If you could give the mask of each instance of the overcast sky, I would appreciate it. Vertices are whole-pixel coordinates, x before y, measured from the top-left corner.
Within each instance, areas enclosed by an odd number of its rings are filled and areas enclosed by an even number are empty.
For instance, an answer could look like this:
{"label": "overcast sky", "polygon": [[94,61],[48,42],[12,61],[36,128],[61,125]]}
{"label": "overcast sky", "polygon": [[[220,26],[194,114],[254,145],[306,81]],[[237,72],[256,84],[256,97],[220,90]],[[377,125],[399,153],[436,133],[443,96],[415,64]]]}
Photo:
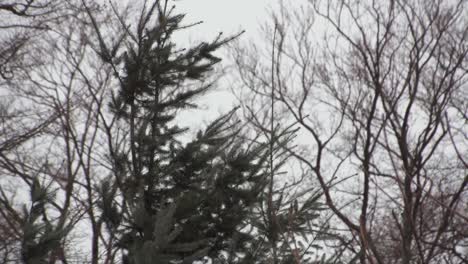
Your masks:
{"label": "overcast sky", "polygon": [[[249,38],[258,34],[259,26],[267,20],[268,8],[277,1],[274,0],[175,0],[176,8],[176,12],[186,14],[184,21],[186,23],[193,23],[199,21],[204,22],[188,31],[181,32],[181,35],[176,36],[177,42],[182,41],[196,42],[201,41],[212,41],[221,31],[227,36],[238,33],[243,30],[247,32],[239,39],[246,42]],[[193,111],[182,113],[180,117],[184,124],[196,128],[200,128],[204,126],[203,124],[218,117],[220,113],[224,113],[228,111],[237,104],[234,97],[230,91],[229,84],[224,77],[218,84],[216,91],[211,92],[201,98],[198,102],[201,109]],[[223,57],[223,66],[229,63],[227,58]]]}
{"label": "overcast sky", "polygon": [[259,23],[265,21],[266,9],[269,5],[276,1],[268,0],[178,0],[176,1],[177,10],[187,14],[186,21],[204,21],[203,25],[197,27],[203,35],[212,35],[222,31],[226,33],[235,33],[242,29],[247,30],[248,34],[253,34],[258,27]]}

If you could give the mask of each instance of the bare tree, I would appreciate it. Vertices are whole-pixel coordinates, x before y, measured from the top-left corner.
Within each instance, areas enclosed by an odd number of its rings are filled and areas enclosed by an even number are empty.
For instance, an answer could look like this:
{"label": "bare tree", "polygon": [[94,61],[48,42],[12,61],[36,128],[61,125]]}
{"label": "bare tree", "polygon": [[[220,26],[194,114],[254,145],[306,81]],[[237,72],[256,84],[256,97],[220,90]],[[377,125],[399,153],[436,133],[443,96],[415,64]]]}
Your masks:
{"label": "bare tree", "polygon": [[297,143],[308,148],[283,147],[309,168],[323,191],[326,203],[335,216],[337,233],[342,236],[339,246],[347,250],[349,262],[368,263],[466,263],[467,234],[463,227],[467,225],[467,147],[466,143],[468,22],[466,1],[386,1],[311,1],[295,9],[283,2],[281,10],[273,15],[271,27],[267,28],[267,40],[275,45],[270,49],[257,45],[237,46],[234,58],[242,85],[250,90],[248,96],[257,98],[256,108],[249,111],[256,113],[258,106],[267,103],[271,90],[283,117],[280,122],[300,125]]}
{"label": "bare tree", "polygon": [[[86,9],[80,1],[26,1],[1,5],[0,12],[10,12],[11,20],[1,20],[8,24],[1,29],[6,31],[3,47],[13,52],[1,53],[8,56],[1,59],[2,75],[5,81],[2,87],[2,113],[0,151],[0,170],[2,174],[0,205],[1,240],[5,242],[0,250],[4,263],[50,263],[74,261],[86,262],[88,247],[91,254],[91,259],[95,264],[101,252],[97,252],[101,234],[99,216],[95,214],[96,198],[94,187],[102,177],[96,175],[106,171],[107,140],[102,115],[104,105],[102,97],[109,95],[111,69],[103,67],[104,61],[91,61],[98,57],[92,45],[93,29],[87,25],[88,12],[101,12],[99,23],[108,21],[106,14],[98,5],[92,4]],[[90,218],[92,230],[88,237],[87,226]],[[10,32],[13,42],[9,42]],[[19,39],[25,39],[19,44]]]}
{"label": "bare tree", "polygon": [[3,19],[0,23],[0,31],[2,35],[0,39],[0,76],[4,81],[13,78],[15,72],[21,69],[28,68],[32,66],[27,57],[28,53],[32,50],[30,44],[34,44],[35,41],[39,40],[39,36],[45,32],[56,29],[56,26],[60,24],[73,10],[68,8],[67,1],[45,0],[19,0],[15,1],[2,1],[0,4],[0,15]]}

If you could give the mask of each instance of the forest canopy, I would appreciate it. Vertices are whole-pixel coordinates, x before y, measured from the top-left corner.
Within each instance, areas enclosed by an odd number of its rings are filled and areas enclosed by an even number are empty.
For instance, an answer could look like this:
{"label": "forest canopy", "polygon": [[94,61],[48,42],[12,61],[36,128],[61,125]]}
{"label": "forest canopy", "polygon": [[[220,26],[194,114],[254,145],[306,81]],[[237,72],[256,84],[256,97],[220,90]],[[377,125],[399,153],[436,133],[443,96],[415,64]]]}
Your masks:
{"label": "forest canopy", "polygon": [[[201,41],[188,41],[201,22],[191,21],[179,11],[175,0],[140,0],[128,4],[119,1],[55,0],[0,0],[0,263],[51,264],[57,263],[134,264],[210,263],[215,264],[303,264],[336,263],[385,264],[468,264],[468,137],[468,3],[464,0],[353,1],[345,0],[277,1],[253,42],[240,31],[236,33],[200,32]],[[187,121],[202,107],[214,114],[218,102],[200,103],[210,92],[222,89],[229,90],[236,106],[208,120]]]}

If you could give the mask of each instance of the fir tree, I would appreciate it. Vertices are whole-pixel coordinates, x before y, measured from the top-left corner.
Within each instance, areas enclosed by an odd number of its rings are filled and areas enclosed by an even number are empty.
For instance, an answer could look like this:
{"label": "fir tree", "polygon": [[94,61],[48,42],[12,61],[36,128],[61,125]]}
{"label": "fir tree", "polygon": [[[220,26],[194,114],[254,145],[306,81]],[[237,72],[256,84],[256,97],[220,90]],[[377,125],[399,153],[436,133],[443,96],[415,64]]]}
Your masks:
{"label": "fir tree", "polygon": [[[116,171],[114,176],[103,181],[100,187],[100,205],[107,228],[119,239],[118,247],[123,251],[123,262],[131,264],[161,263],[191,263],[206,256],[216,259],[226,253],[237,254],[246,250],[247,242],[251,239],[248,234],[241,231],[246,222],[252,207],[260,201],[260,195],[266,184],[267,178],[263,171],[268,152],[264,145],[248,146],[237,137],[240,130],[239,124],[233,121],[234,110],[216,119],[187,143],[181,143],[180,137],[187,129],[176,124],[175,119],[181,110],[196,107],[194,100],[210,89],[213,84],[208,81],[214,65],[221,60],[212,53],[233,38],[217,38],[211,42],[204,42],[188,49],[179,49],[172,40],[173,33],[184,28],[181,22],[184,16],[174,14],[174,8],[168,8],[167,3],[156,2],[141,16],[135,34],[130,33],[132,41],[126,43],[127,49],[123,55],[115,58],[115,53],[104,58],[115,66],[123,65],[119,91],[112,99],[110,106],[114,114],[129,127],[128,148],[114,155]],[[101,54],[110,54],[103,43]]]}
{"label": "fir tree", "polygon": [[24,205],[23,210],[22,229],[21,254],[22,261],[27,264],[32,264],[53,263],[57,260],[64,260],[62,241],[66,236],[72,227],[72,226],[63,215],[55,219],[50,219],[50,216],[47,212],[48,206],[53,205],[55,201],[54,192],[43,184],[42,185],[36,177],[32,182],[30,192],[31,205],[28,207]]}

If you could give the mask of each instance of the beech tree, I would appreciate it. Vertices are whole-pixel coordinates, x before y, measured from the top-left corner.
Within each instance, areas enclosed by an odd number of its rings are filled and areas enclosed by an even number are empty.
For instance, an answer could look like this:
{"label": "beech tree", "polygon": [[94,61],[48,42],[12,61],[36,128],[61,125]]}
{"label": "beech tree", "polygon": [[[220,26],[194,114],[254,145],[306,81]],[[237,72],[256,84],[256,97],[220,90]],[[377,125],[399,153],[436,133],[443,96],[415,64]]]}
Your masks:
{"label": "beech tree", "polygon": [[329,246],[342,248],[347,263],[465,263],[467,250],[467,183],[467,147],[466,143],[467,121],[467,48],[468,26],[466,1],[370,1],[309,1],[296,8],[291,8],[292,3],[286,2],[274,13],[266,30],[265,44],[241,44],[236,46],[233,53],[238,72],[237,77],[247,96],[241,99],[256,97],[256,103],[248,105],[252,121],[259,117],[260,107],[270,105],[273,97],[282,118],[277,121],[289,125],[298,138],[282,147],[306,166],[323,191],[324,201],[335,216],[332,227],[340,238],[329,242]]}
{"label": "beech tree", "polygon": [[[1,96],[0,105],[1,110],[0,119],[0,170],[2,175],[0,193],[0,251],[2,263],[16,263],[22,260],[27,263],[44,263],[45,260],[63,259],[62,239],[70,228],[67,213],[68,207],[67,203],[60,205],[55,198],[54,192],[47,183],[43,182],[43,175],[48,173],[48,163],[37,159],[38,155],[37,140],[43,138],[50,126],[57,121],[59,115],[55,109],[44,111],[44,108],[35,108],[31,97],[23,95],[18,88],[22,83],[24,74],[47,62],[34,54],[43,36],[59,28],[67,18],[74,15],[74,9],[64,9],[69,4],[56,1],[48,1],[3,1],[0,5],[0,14],[2,18],[0,24],[0,92]],[[51,220],[49,212],[52,206],[56,212],[65,214]]]}

